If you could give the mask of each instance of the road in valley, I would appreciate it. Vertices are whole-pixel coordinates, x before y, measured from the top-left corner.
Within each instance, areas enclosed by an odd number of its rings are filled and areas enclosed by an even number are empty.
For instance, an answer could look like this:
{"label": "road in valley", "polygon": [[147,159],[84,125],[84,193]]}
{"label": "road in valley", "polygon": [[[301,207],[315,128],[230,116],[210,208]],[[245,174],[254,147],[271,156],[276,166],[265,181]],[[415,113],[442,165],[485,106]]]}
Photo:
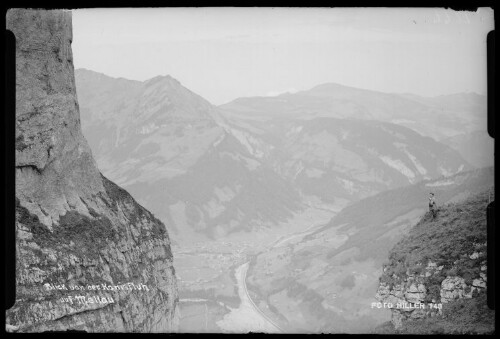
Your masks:
{"label": "road in valley", "polygon": [[224,316],[222,320],[217,322],[217,324],[224,332],[241,333],[255,332],[272,333],[281,333],[284,331],[264,314],[255,304],[250,297],[246,285],[246,274],[249,266],[249,262],[246,263],[239,266],[235,271],[235,276],[237,280],[239,297],[241,301],[240,306],[236,309],[232,309],[230,313]]}
{"label": "road in valley", "polygon": [[245,265],[244,270],[242,270],[243,277],[242,278],[242,283],[246,296],[256,311],[258,311],[261,315],[264,318],[271,324],[280,332],[284,332],[280,327],[261,311],[258,306],[254,303],[249,294],[247,289],[246,282],[246,275],[248,270],[249,264],[249,262],[248,262],[243,265]]}

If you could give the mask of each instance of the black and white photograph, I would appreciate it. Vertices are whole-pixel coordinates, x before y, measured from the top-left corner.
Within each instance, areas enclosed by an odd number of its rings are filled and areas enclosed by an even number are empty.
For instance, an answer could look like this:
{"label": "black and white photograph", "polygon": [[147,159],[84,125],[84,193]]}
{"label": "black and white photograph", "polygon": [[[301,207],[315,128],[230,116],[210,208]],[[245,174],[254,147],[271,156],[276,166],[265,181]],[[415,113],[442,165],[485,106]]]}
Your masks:
{"label": "black and white photograph", "polygon": [[495,334],[495,310],[488,306],[489,277],[487,209],[494,201],[494,139],[488,134],[488,33],[494,30],[494,9],[482,7],[470,11],[446,8],[270,7],[162,7],[156,8],[8,9],[5,27],[15,43],[13,129],[15,189],[11,226],[15,235],[15,304],[5,314],[6,332],[76,331],[97,333],[344,334]]}

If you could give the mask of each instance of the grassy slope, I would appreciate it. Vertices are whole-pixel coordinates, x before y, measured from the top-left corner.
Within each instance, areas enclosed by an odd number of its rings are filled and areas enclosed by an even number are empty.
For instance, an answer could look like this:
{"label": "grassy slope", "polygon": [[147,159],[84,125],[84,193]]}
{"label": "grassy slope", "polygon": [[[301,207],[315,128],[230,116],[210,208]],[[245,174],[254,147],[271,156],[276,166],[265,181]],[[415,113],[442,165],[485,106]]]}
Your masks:
{"label": "grassy slope", "polygon": [[[436,193],[439,205],[481,192],[493,184],[493,168],[488,168],[459,174],[451,177],[427,181],[382,193],[362,200],[345,208],[325,226],[305,237],[297,244],[280,247],[261,254],[251,262],[247,284],[250,290],[255,291],[264,299],[283,290],[289,293],[288,297],[302,304],[296,309],[306,315],[312,313],[306,308],[310,307],[316,311],[322,310],[326,316],[325,324],[331,324],[332,328],[325,328],[325,332],[335,332],[360,330],[364,325],[363,330],[368,331],[374,328],[368,326],[370,319],[361,319],[357,316],[354,327],[349,327],[348,321],[332,311],[323,309],[317,298],[305,292],[319,292],[320,296],[326,298],[324,283],[330,284],[332,290],[341,291],[338,297],[331,303],[343,308],[344,314],[352,316],[355,312],[361,312],[374,293],[367,284],[366,280],[360,281],[353,289],[350,283],[353,278],[351,271],[357,271],[369,275],[373,273],[373,286],[377,285],[378,271],[388,256],[389,251],[400,238],[400,234],[388,236],[394,228],[401,228],[400,224],[408,225],[409,229],[416,221],[411,222],[404,217],[400,222],[388,225],[396,218],[418,209],[427,209],[427,197],[430,190]],[[338,232],[350,234],[348,240],[338,247],[315,240],[338,236],[328,231],[332,228],[338,228]],[[309,273],[315,276],[309,280],[315,287],[306,284],[296,286],[295,281],[302,277],[302,282],[306,281]],[[321,261],[327,265],[319,270],[323,272],[319,277],[309,268],[317,266]],[[451,181],[455,183],[439,186],[434,184]],[[344,329],[332,327],[339,324],[345,325]],[[294,274],[294,269],[299,269],[302,273]],[[268,277],[264,271],[272,271]],[[295,246],[302,248],[294,250]],[[355,306],[357,301],[361,306]]]}
{"label": "grassy slope", "polygon": [[[462,202],[443,206],[434,220],[428,212],[410,231],[409,235],[396,244],[389,254],[389,263],[385,265],[385,271],[380,281],[392,284],[397,283],[406,276],[406,272],[419,273],[429,260],[436,262],[438,266],[444,266],[441,274],[429,277],[425,284],[428,290],[428,301],[433,298],[438,299],[441,283],[447,276],[459,276],[465,279],[466,284],[471,284],[472,280],[479,276],[481,264],[485,259],[487,235],[486,210],[489,200],[493,198],[493,189],[489,189]],[[442,333],[486,333],[494,330],[494,311],[488,309],[486,305],[486,295],[482,293],[473,298],[458,300],[443,305],[443,318],[439,317],[407,321],[397,333],[425,334]],[[382,333],[395,333],[390,324],[384,324],[378,327],[377,332]],[[469,255],[474,252],[482,253],[477,259],[470,259]]]}
{"label": "grassy slope", "polygon": [[[362,260],[369,258],[381,260],[387,257],[388,246],[389,242],[381,236],[390,229],[381,227],[397,217],[416,209],[427,209],[427,195],[431,190],[436,194],[438,206],[457,198],[462,194],[475,194],[485,190],[493,184],[493,167],[462,173],[450,177],[428,181],[384,192],[362,200],[345,208],[329,223],[314,233],[321,232],[329,228],[343,225],[338,232],[354,232],[347,242],[329,253],[329,257],[333,257],[345,250],[356,246],[361,250],[355,259]],[[455,184],[439,186],[426,186],[441,181],[454,181]]]}

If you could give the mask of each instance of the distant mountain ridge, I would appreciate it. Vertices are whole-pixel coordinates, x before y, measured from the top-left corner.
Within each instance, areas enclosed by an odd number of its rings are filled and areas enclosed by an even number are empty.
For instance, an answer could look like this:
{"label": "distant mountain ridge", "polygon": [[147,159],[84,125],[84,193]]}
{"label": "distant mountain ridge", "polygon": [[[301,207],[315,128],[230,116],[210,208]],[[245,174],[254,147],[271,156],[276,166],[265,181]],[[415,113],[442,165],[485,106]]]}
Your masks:
{"label": "distant mountain ridge", "polygon": [[473,165],[480,168],[494,165],[494,139],[490,137],[487,131],[475,131],[475,132],[459,134],[442,140],[443,143],[458,151],[463,158],[468,162]]}
{"label": "distant mountain ridge", "polygon": [[319,117],[310,120],[274,119],[261,122],[247,120],[244,125],[239,120],[227,121],[232,125],[232,129],[248,136],[247,139],[265,156],[276,172],[286,177],[305,194],[315,195],[326,201],[332,202],[335,197],[350,200],[370,195],[386,189],[414,183],[420,180],[453,173],[471,168],[456,152],[429,138],[424,138],[415,132],[404,127],[377,121],[361,121]]}
{"label": "distant mountain ridge", "polygon": [[237,114],[248,118],[268,116],[293,116],[297,118],[306,119],[316,116],[356,119],[377,120],[395,123],[411,128],[423,135],[432,137],[438,140],[465,132],[472,132],[478,130],[486,130],[486,97],[473,93],[462,93],[428,98],[414,95],[385,93],[345,86],[333,83],[326,83],[314,87],[308,90],[283,94],[273,97],[261,97],[239,98],[219,107],[228,114]]}

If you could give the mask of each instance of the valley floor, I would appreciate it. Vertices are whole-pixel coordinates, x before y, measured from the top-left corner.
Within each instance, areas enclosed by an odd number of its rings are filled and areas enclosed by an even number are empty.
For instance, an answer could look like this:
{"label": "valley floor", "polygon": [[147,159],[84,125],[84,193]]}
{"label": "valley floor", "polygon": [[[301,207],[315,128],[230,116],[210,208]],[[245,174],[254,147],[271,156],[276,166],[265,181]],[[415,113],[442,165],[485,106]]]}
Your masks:
{"label": "valley floor", "polygon": [[260,302],[258,307],[251,298],[246,286],[246,274],[249,267],[249,262],[255,255],[300,239],[317,227],[322,225],[332,217],[336,211],[310,208],[277,228],[271,228],[259,234],[251,233],[226,237],[217,241],[209,241],[187,244],[183,246],[174,247],[174,257],[179,287],[181,319],[179,331],[183,333],[213,333],[230,332],[245,333],[250,331],[254,332],[277,333],[281,331],[274,320],[275,315]]}
{"label": "valley floor", "polygon": [[253,302],[248,293],[246,285],[246,275],[249,265],[249,261],[235,269],[235,275],[238,285],[238,292],[241,302],[240,306],[236,309],[232,309],[230,313],[225,316],[221,321],[217,322],[217,324],[224,332],[241,333],[253,332],[274,333],[279,333],[283,331],[263,314]]}

